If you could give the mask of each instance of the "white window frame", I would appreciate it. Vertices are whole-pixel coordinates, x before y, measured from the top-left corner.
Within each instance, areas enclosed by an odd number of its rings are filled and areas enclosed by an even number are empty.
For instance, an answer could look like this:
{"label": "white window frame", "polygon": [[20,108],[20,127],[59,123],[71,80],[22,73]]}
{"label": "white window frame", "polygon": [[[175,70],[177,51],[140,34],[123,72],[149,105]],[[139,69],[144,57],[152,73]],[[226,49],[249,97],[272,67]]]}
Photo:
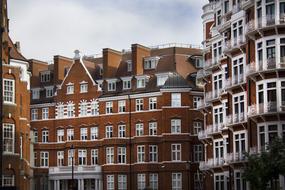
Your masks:
{"label": "white window frame", "polygon": [[88,137],[88,129],[86,128],[80,128],[80,140],[82,141],[86,141]]}
{"label": "white window frame", "polygon": [[3,151],[4,155],[6,153],[14,153],[15,149],[15,125],[10,123],[3,123]]}
{"label": "white window frame", "polygon": [[57,151],[57,165],[58,167],[63,166],[64,166],[64,151]]}
{"label": "white window frame", "polygon": [[157,122],[149,122],[149,136],[157,136]]}
{"label": "white window frame", "polygon": [[202,98],[199,96],[194,96],[193,99],[193,108],[196,109],[198,108],[198,103]]}
{"label": "white window frame", "polygon": [[138,190],[144,190],[146,187],[146,175],[144,173],[141,173],[137,174],[137,186]]}
{"label": "white window frame", "polygon": [[57,129],[57,142],[64,142],[64,129]]}
{"label": "white window frame", "polygon": [[118,147],[117,150],[118,158],[117,163],[120,164],[126,164],[127,152],[126,147]]}
{"label": "white window frame", "polygon": [[49,108],[42,108],[42,120],[46,120],[49,119]]}
{"label": "white window frame", "polygon": [[40,89],[38,88],[34,89],[32,89],[32,98],[33,100],[41,98],[40,97]]}
{"label": "white window frame", "polygon": [[111,101],[107,102],[106,103],[106,114],[112,114],[113,112],[113,102]]}
{"label": "white window frame", "polygon": [[49,152],[45,151],[41,151],[40,154],[41,155],[40,164],[41,167],[49,167]]}
{"label": "white window frame", "polygon": [[180,173],[172,173],[172,190],[182,190],[182,173],[178,172]]}
{"label": "white window frame", "polygon": [[99,135],[99,133],[98,129],[99,131],[98,127],[91,127],[90,130],[90,140],[94,140],[98,139]]}
{"label": "white window frame", "polygon": [[47,129],[43,129],[45,130],[42,130],[42,143],[48,143],[49,141],[49,131]]}
{"label": "white window frame", "polygon": [[142,111],[143,111],[144,107],[143,102],[144,104],[144,102],[142,98],[138,99],[136,99],[136,110],[137,112]]}
{"label": "white window frame", "polygon": [[118,177],[118,190],[127,190],[127,175],[123,175],[119,174]]}
{"label": "white window frame", "polygon": [[118,112],[121,113],[125,113],[126,111],[126,100],[121,100],[119,101],[118,102]]}
{"label": "white window frame", "polygon": [[106,164],[114,164],[114,147],[106,147]]}
{"label": "white window frame", "polygon": [[136,136],[143,136],[144,134],[144,127],[143,123],[137,123],[136,126]]}
{"label": "white window frame", "polygon": [[99,150],[97,149],[92,149],[91,152],[91,165],[98,165],[99,163]]}
{"label": "white window frame", "polygon": [[145,161],[145,146],[143,145],[138,145],[137,148],[137,163],[144,163]]}
{"label": "white window frame", "polygon": [[70,94],[74,94],[74,85],[72,84],[67,84],[66,94],[69,95]]}
{"label": "white window frame", "polygon": [[85,149],[79,149],[78,152],[78,165],[81,166],[86,166],[87,164],[87,150]]}
{"label": "white window frame", "polygon": [[114,175],[108,175],[106,176],[107,180],[107,190],[114,190],[115,189],[114,180]]}
{"label": "white window frame", "polygon": [[176,161],[181,161],[182,159],[182,145],[180,144],[171,144],[171,161],[178,162]]}
{"label": "white window frame", "polygon": [[3,103],[6,104],[4,103],[10,104],[14,104],[15,102],[15,80],[9,79],[5,79],[4,77],[3,82]]}
{"label": "white window frame", "polygon": [[156,110],[157,108],[157,97],[153,97],[149,98],[149,110]]}
{"label": "white window frame", "polygon": [[194,121],[193,124],[193,135],[198,135],[198,134],[202,129],[203,123],[200,121]]}
{"label": "white window frame", "polygon": [[118,125],[118,137],[121,138],[125,138],[126,136],[126,125]]}
{"label": "white window frame", "polygon": [[153,190],[158,190],[158,184],[159,186],[158,179],[158,173],[150,173],[149,176],[149,187]]}
{"label": "white window frame", "polygon": [[80,93],[87,93],[88,91],[88,83],[81,83],[80,86]]}
{"label": "white window frame", "polygon": [[72,127],[71,129],[67,129],[67,141],[73,141],[74,139],[74,130]]}
{"label": "white window frame", "polygon": [[194,162],[198,162],[203,161],[203,154],[204,152],[203,145],[201,144],[197,145],[193,145]]}
{"label": "white window frame", "polygon": [[181,127],[182,123],[181,125],[181,119],[171,119],[171,134],[180,134],[181,132]]}
{"label": "white window frame", "polygon": [[106,138],[112,138],[113,136],[113,126],[111,125],[109,125],[105,127],[106,129]]}
{"label": "white window frame", "polygon": [[156,145],[149,145],[149,162],[158,162],[158,146]]}
{"label": "white window frame", "polygon": [[181,93],[171,93],[171,107],[181,107],[181,101],[182,103],[181,99],[182,99]]}
{"label": "white window frame", "polygon": [[108,91],[112,92],[110,91],[116,91],[116,80],[110,80],[112,81],[107,81],[108,89]]}
{"label": "white window frame", "polygon": [[46,92],[46,98],[48,98],[53,97],[54,93],[54,88],[52,85],[51,87],[47,87],[45,88]]}
{"label": "white window frame", "polygon": [[31,120],[33,121],[38,120],[38,109],[31,109]]}

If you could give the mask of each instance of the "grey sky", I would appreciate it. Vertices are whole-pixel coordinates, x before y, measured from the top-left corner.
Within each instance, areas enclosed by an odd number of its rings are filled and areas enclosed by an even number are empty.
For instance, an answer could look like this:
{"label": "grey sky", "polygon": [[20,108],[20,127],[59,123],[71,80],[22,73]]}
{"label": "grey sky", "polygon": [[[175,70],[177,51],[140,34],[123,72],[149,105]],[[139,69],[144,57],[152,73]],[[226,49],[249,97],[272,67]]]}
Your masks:
{"label": "grey sky", "polygon": [[13,40],[21,42],[22,53],[28,58],[34,58],[42,60],[51,60],[54,55],[73,56],[73,50],[78,49],[85,54],[94,54],[101,53],[102,49],[107,47],[119,50],[125,49],[129,49],[132,43],[140,43],[147,46],[167,43],[172,42],[196,44],[200,44],[202,40],[202,23],[201,19],[202,7],[208,0],[9,0],[8,3],[10,23],[10,34]]}

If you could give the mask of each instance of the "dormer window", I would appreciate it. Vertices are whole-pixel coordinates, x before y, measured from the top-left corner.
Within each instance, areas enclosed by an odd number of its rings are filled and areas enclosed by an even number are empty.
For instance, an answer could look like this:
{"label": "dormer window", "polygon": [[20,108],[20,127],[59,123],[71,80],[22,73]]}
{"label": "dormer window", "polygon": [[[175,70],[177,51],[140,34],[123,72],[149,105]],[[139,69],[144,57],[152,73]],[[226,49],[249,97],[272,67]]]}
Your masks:
{"label": "dormer window", "polygon": [[88,91],[88,83],[84,82],[83,81],[80,85],[80,93],[87,93]]}
{"label": "dormer window", "polygon": [[67,94],[74,94],[74,85],[72,84],[68,84],[67,87]]}
{"label": "dormer window", "polygon": [[144,69],[146,70],[151,69],[155,69],[159,60],[159,57],[148,57],[150,58],[145,58],[144,63]]}
{"label": "dormer window", "polygon": [[166,73],[162,74],[156,74],[157,78],[157,86],[163,86],[168,78],[169,74],[170,73]]}
{"label": "dormer window", "polygon": [[123,90],[131,89],[131,77],[125,77],[127,78],[122,78],[123,84]]}
{"label": "dormer window", "polygon": [[149,76],[145,75],[141,76],[136,76],[137,82],[137,88],[145,88],[147,80],[148,80]]}
{"label": "dormer window", "polygon": [[40,89],[38,88],[36,89],[32,89],[32,99],[39,99],[40,97]]}
{"label": "dormer window", "polygon": [[137,88],[145,88],[146,82],[145,83],[145,78],[139,78],[141,79],[137,79]]}
{"label": "dormer window", "polygon": [[49,87],[47,87],[45,88],[46,92],[46,97],[48,98],[53,96],[53,86]]}
{"label": "dormer window", "polygon": [[41,75],[41,82],[50,82],[51,76],[50,71],[45,71],[47,72],[42,72]]}
{"label": "dormer window", "polygon": [[111,80],[106,82],[108,82],[108,91],[116,91],[116,80]]}
{"label": "dormer window", "polygon": [[127,62],[127,71],[130,72],[132,71],[132,62],[133,61],[129,60]]}
{"label": "dormer window", "polygon": [[202,57],[195,57],[194,59],[195,63],[195,67],[198,68],[203,68],[203,62]]}

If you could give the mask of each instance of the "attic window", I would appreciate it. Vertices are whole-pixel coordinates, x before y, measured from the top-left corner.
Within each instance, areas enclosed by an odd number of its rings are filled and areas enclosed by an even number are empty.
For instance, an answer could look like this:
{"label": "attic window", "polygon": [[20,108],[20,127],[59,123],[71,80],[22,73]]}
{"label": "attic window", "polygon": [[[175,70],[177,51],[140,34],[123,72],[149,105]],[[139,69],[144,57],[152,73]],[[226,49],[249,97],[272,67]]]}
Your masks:
{"label": "attic window", "polygon": [[48,71],[49,72],[45,72],[41,73],[41,82],[50,82],[50,77],[51,79],[50,74],[50,72]]}
{"label": "attic window", "polygon": [[194,57],[195,67],[198,68],[203,68],[203,62],[202,57]]}
{"label": "attic window", "polygon": [[159,58],[160,57],[149,57],[151,58],[146,58],[144,61],[144,69],[146,70],[151,69],[155,69],[157,65]]}
{"label": "attic window", "polygon": [[168,75],[159,75],[161,76],[157,76],[157,86],[163,86],[168,78]]}
{"label": "attic window", "polygon": [[69,84],[68,86],[67,84],[67,94],[73,94],[74,92],[74,85],[73,84]]}
{"label": "attic window", "polygon": [[108,91],[115,91],[116,89],[116,80],[110,80],[112,81],[108,81]]}

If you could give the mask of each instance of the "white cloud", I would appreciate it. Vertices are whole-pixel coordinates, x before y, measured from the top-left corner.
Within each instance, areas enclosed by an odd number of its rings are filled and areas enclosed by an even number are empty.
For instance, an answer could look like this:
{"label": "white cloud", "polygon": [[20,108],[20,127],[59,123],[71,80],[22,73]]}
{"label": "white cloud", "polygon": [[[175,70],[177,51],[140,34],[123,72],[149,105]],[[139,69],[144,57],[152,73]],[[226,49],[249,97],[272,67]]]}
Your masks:
{"label": "white cloud", "polygon": [[[102,48],[108,47],[120,50],[129,48],[132,43],[140,43],[144,45],[149,45],[173,42],[200,44],[202,39],[201,8],[205,2],[198,0],[155,0],[156,6],[144,0],[144,5],[139,3],[143,1],[124,0],[118,1],[117,4],[111,1],[101,1],[96,4],[96,1],[86,0],[79,1],[65,0],[9,0],[10,33],[13,40],[21,41],[22,51],[27,58],[35,58],[43,60],[52,59],[52,56],[58,54],[68,56],[73,56],[73,50],[79,49],[87,54],[101,53]],[[144,6],[145,10],[139,8]],[[173,6],[177,4],[178,8]]]}

